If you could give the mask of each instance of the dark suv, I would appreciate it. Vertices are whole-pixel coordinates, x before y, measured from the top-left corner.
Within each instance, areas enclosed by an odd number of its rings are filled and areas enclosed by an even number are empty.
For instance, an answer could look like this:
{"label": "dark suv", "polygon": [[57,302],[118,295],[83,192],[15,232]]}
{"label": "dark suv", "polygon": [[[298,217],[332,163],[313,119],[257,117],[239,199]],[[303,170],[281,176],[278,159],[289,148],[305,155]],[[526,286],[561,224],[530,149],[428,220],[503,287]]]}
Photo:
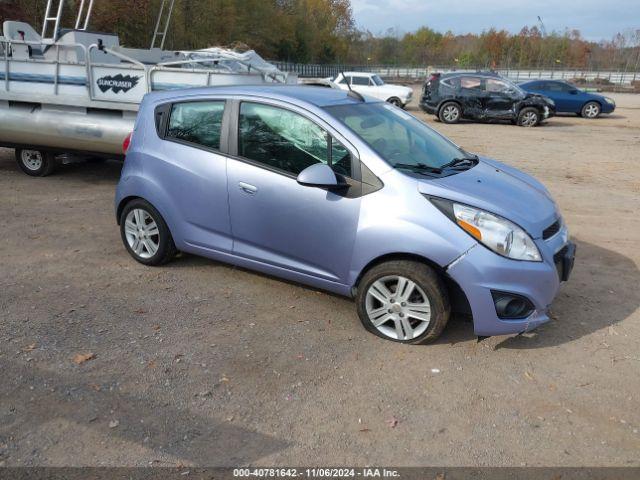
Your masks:
{"label": "dark suv", "polygon": [[462,118],[478,120],[508,120],[521,126],[532,127],[555,114],[555,105],[552,100],[541,95],[528,93],[510,81],[492,73],[457,73],[432,74],[424,85],[420,106],[425,111],[436,115],[444,123],[456,123]]}

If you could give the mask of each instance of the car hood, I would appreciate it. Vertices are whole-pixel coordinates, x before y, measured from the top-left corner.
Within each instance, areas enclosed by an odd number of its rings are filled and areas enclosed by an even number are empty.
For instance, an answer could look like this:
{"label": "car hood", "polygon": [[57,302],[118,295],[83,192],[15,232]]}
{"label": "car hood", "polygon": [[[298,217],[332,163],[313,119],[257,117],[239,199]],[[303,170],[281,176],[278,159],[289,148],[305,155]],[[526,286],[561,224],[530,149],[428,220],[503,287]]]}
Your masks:
{"label": "car hood", "polygon": [[466,171],[439,179],[419,180],[419,191],[424,194],[444,198],[477,207],[499,215],[521,226],[534,238],[541,238],[543,230],[556,221],[559,216],[556,204],[547,189],[537,180],[521,171],[491,159],[481,158],[476,166]]}

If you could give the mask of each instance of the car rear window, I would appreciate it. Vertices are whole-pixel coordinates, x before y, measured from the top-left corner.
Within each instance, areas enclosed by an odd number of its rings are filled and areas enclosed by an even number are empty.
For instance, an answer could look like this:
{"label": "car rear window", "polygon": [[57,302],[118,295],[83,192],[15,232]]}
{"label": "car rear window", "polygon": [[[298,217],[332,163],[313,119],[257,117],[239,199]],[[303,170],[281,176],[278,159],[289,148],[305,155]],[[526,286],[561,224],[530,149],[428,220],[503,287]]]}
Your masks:
{"label": "car rear window", "polygon": [[172,107],[166,135],[166,139],[173,139],[218,150],[220,146],[221,128],[225,102],[223,101],[198,101],[194,102],[175,103]]}

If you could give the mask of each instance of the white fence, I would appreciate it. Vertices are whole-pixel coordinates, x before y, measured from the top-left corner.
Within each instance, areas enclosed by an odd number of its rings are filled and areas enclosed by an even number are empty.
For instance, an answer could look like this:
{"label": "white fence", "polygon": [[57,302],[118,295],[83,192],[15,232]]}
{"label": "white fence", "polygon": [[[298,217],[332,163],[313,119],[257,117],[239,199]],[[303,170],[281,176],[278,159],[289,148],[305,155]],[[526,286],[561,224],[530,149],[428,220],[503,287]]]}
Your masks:
{"label": "white fence", "polygon": [[[314,64],[301,64],[285,62],[273,61],[276,66],[284,71],[297,73],[301,77],[333,77],[342,71],[364,71],[373,72],[387,78],[397,78],[409,80],[423,80],[430,74],[434,72],[468,71],[472,72],[479,71],[475,69],[467,69],[453,68],[449,66],[434,66],[420,68],[412,67],[398,67],[375,65],[336,65]],[[640,72],[606,71],[571,69],[543,69],[495,69],[498,73],[515,81],[525,81],[531,79],[563,79],[568,80],[576,78],[582,78],[589,82],[599,79],[608,81],[615,85],[628,86],[634,81],[640,81]]]}
{"label": "white fence", "polygon": [[[517,82],[524,81],[531,79],[554,79],[569,80],[577,78],[585,79],[588,83],[597,79],[606,80],[616,85],[630,85],[634,81],[640,81],[640,72],[603,71],[575,70],[529,70],[494,69],[496,72],[505,77]],[[466,71],[462,69],[444,68],[404,68],[382,67],[375,67],[370,70],[386,77],[405,78],[415,80],[423,79],[430,74],[434,72],[438,72],[445,73],[455,71]]]}

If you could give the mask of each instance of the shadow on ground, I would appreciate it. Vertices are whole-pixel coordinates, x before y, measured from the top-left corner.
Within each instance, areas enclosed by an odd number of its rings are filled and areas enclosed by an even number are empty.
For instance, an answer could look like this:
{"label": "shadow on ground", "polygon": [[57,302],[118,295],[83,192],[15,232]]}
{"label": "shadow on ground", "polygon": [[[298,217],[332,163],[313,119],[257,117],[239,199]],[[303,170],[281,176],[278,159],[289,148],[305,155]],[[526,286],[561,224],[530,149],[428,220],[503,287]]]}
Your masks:
{"label": "shadow on ground", "polygon": [[[140,397],[107,388],[97,391],[88,384],[86,376],[73,377],[8,361],[3,361],[3,377],[14,380],[5,383],[0,400],[11,405],[1,416],[0,438],[27,432],[38,432],[45,423],[59,420],[91,429],[105,438],[116,436],[143,449],[152,450],[159,454],[167,454],[198,465],[236,466],[254,463],[262,457],[287,448],[287,442],[233,424],[202,417],[183,409],[177,408],[170,403],[158,404],[149,396]],[[55,385],[55,391],[38,392],[28,389],[26,385],[37,386],[37,390],[48,385]],[[93,378],[93,385],[113,383],[114,378]],[[119,425],[110,429],[109,419],[117,416]]]}

